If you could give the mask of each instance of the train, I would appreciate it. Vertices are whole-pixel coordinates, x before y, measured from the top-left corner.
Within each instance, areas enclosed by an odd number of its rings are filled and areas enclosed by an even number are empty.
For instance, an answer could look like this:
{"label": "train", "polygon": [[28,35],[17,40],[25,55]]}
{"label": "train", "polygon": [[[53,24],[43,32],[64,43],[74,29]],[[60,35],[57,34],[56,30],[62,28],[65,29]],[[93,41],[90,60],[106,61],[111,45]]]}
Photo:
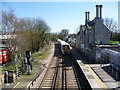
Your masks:
{"label": "train", "polygon": [[56,40],[59,42],[61,51],[63,55],[70,54],[71,54],[71,51],[72,47],[70,46],[71,45],[66,42],[60,39]]}

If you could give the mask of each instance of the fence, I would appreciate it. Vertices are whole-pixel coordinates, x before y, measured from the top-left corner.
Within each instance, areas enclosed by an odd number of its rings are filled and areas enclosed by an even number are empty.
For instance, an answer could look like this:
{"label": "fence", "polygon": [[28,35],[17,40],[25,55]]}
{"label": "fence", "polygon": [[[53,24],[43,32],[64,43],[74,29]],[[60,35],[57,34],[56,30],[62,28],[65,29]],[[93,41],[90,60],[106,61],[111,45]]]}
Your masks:
{"label": "fence", "polygon": [[16,67],[15,79],[16,81],[18,78],[21,74],[21,67]]}
{"label": "fence", "polygon": [[30,90],[30,87],[34,85],[32,84],[37,80],[41,73],[41,72],[28,84],[29,85],[25,88],[29,88],[27,89]]}

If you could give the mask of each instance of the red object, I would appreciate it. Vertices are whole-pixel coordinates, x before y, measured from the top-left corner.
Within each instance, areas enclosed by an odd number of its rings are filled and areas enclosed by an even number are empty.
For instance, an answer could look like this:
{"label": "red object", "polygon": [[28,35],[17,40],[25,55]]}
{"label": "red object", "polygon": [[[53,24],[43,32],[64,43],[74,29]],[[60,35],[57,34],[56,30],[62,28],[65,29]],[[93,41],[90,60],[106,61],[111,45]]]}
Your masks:
{"label": "red object", "polygon": [[7,54],[7,49],[2,49],[4,50],[0,50],[0,64],[4,63],[2,62],[7,62],[8,61]]}
{"label": "red object", "polygon": [[11,51],[10,52],[14,53],[15,49],[15,47],[10,47],[7,49]]}
{"label": "red object", "polygon": [[8,50],[10,50],[10,52],[14,53],[15,49],[15,47],[8,47],[10,48],[0,50],[0,64],[2,64],[6,62],[7,62],[9,57],[8,58],[9,52]]}

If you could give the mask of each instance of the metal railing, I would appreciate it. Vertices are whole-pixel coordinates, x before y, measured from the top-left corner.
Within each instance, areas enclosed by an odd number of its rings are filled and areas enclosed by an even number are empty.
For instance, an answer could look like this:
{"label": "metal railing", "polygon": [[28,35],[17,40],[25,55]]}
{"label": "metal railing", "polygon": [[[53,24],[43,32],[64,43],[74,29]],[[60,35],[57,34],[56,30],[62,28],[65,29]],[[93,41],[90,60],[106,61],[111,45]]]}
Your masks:
{"label": "metal railing", "polygon": [[115,64],[116,63],[110,63],[110,66],[118,72],[120,72],[120,66]]}
{"label": "metal railing", "polygon": [[33,83],[37,80],[41,73],[41,72],[28,84],[29,85],[25,88],[29,88],[27,89],[30,90],[31,84],[33,87]]}
{"label": "metal railing", "polygon": [[21,75],[21,71],[19,66],[16,70],[16,74],[15,72],[16,75],[15,80],[19,78],[18,77]]}
{"label": "metal railing", "polygon": [[110,64],[112,68],[112,74],[114,72],[113,69],[117,70],[116,71],[115,74],[115,78],[118,79],[119,77],[120,70],[120,66],[115,64],[116,63],[110,63]]}

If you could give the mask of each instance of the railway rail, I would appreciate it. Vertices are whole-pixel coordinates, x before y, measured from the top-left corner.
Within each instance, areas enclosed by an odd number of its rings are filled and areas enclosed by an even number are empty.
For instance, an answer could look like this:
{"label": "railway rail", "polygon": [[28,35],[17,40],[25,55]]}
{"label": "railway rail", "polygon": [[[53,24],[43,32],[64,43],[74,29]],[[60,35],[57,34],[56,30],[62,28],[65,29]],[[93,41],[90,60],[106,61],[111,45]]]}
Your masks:
{"label": "railway rail", "polygon": [[41,83],[39,88],[49,88],[53,90],[57,88],[61,88],[62,90],[65,89],[67,90],[69,88],[75,88],[79,89],[80,88],[77,78],[76,80],[77,74],[76,76],[75,70],[73,66],[67,67],[64,62],[64,59],[63,58],[53,57],[53,59],[50,65],[50,66],[47,71]]}
{"label": "railway rail", "polygon": [[55,88],[56,81],[57,77],[58,69],[59,62],[56,62],[60,60],[57,60],[57,57],[53,57],[52,62],[51,62],[49,67],[41,83],[39,88]]}
{"label": "railway rail", "polygon": [[64,89],[66,90],[70,88],[77,89],[79,90],[87,88],[91,88],[85,76],[75,59],[72,54],[66,54],[66,55],[61,53],[60,51],[59,44],[55,44],[55,52],[53,57],[49,65],[45,70],[45,73],[42,74],[41,78],[38,78],[37,81],[39,83],[32,83],[32,85],[34,87],[30,87],[31,85],[29,85],[29,89],[30,90],[31,88],[35,88],[36,87],[41,89],[41,88],[45,89],[44,88],[55,90],[56,89],[60,89],[64,90]]}

